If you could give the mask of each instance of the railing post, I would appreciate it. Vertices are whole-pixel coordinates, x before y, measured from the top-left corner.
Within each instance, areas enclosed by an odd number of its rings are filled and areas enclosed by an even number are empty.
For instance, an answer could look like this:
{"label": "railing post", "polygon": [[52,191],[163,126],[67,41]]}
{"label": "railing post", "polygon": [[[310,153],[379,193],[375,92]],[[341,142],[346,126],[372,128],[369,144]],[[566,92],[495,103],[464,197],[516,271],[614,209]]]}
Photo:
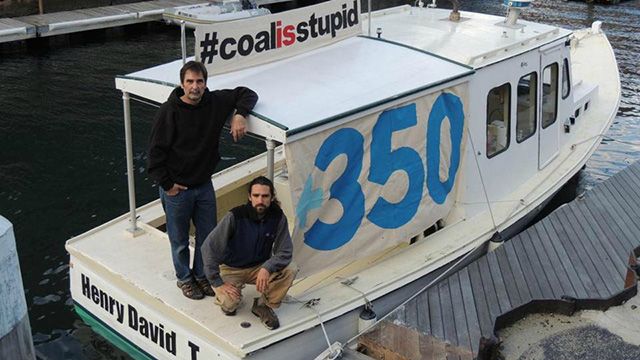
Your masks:
{"label": "railing post", "polygon": [[368,0],[368,34],[369,38],[371,35],[371,26],[372,22],[371,13],[371,0]]}
{"label": "railing post", "polygon": [[271,139],[266,139],[265,142],[266,142],[267,152],[267,176],[272,182],[274,178],[274,164],[275,158],[274,153],[275,145],[275,141]]}
{"label": "railing post", "polygon": [[137,227],[137,221],[135,191],[135,175],[133,165],[133,156],[132,133],[131,126],[130,103],[130,98],[128,92],[123,91],[122,100],[123,98],[124,119],[125,131],[126,153],[127,174],[128,186],[128,191],[130,214],[130,220],[131,226],[127,229],[134,237],[142,234],[143,230]]}
{"label": "railing post", "polygon": [[181,42],[182,58],[183,66],[186,62],[186,25],[184,20],[180,20],[181,32]]}

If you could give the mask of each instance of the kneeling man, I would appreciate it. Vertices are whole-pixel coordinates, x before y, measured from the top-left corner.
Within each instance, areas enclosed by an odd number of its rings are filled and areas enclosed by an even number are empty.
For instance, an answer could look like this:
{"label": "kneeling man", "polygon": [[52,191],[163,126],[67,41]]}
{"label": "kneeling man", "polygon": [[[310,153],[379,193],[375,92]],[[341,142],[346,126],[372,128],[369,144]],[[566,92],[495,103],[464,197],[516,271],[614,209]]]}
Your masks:
{"label": "kneeling man", "polygon": [[271,330],[279,327],[279,321],[273,310],[278,308],[295,278],[296,272],[290,265],[293,247],[286,218],[274,197],[273,183],[262,175],[251,182],[249,188],[249,202],[231,210],[208,236],[202,247],[205,274],[215,290],[215,303],[220,305],[223,313],[230,316],[235,314],[242,297],[241,291],[245,284],[254,284],[261,296],[253,301],[252,313],[259,317],[264,325]]}

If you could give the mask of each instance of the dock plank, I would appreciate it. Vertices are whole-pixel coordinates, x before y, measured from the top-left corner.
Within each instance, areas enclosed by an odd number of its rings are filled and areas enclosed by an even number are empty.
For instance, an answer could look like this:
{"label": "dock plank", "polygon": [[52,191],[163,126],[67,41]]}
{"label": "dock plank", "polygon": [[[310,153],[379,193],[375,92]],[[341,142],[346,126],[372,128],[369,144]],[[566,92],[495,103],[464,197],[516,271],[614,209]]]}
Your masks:
{"label": "dock plank", "polygon": [[426,334],[430,334],[432,333],[431,329],[430,314],[429,299],[427,295],[428,291],[427,289],[412,302],[416,302],[416,308],[418,320],[417,323],[417,328],[422,332]]}
{"label": "dock plank", "polygon": [[591,248],[587,250],[604,280],[610,294],[613,294],[619,290],[618,281],[622,275],[620,269],[623,269],[625,262],[621,259],[613,252],[610,254],[607,248],[611,249],[608,239],[599,237],[593,229],[590,224],[586,223],[578,206],[571,204],[567,209],[566,216],[571,221],[579,236],[583,233],[585,241],[590,243],[585,243],[585,249]]}
{"label": "dock plank", "polygon": [[[183,0],[179,1],[152,1],[90,8],[18,17],[13,20],[27,25],[30,29],[33,38],[37,36],[44,37],[86,31],[160,20],[162,19],[162,10],[180,6],[203,4],[207,3],[206,0]],[[17,40],[4,32],[0,32],[0,43]],[[7,23],[6,19],[1,23]],[[0,30],[4,29],[0,24]],[[18,25],[14,23],[14,27]]]}
{"label": "dock plank", "polygon": [[527,233],[530,235],[527,241],[530,245],[535,253],[548,282],[549,290],[552,298],[558,298],[564,293],[557,274],[553,269],[550,257],[547,251],[544,247],[540,246],[542,234],[538,232],[539,228],[533,227]]}
{"label": "dock plank", "polygon": [[[583,297],[600,296],[597,288],[588,274],[588,271],[583,261],[581,261],[581,257],[577,250],[569,238],[569,236],[574,233],[569,233],[567,228],[562,226],[558,216],[550,217],[550,222],[558,235],[560,240],[559,245],[563,247],[567,255],[568,260],[572,264],[574,269],[575,269],[576,275],[579,280],[583,285],[586,292]],[[556,215],[559,214],[556,209]]]}
{"label": "dock plank", "polygon": [[622,171],[624,171],[633,179],[633,183],[636,184],[640,184],[640,163],[639,165],[637,161],[636,163],[631,164],[628,168]]}
{"label": "dock plank", "polygon": [[507,257],[508,262],[514,277],[516,286],[518,290],[518,293],[521,303],[525,303],[529,302],[532,298],[532,296],[528,286],[522,269],[519,263],[513,241],[508,241],[500,248],[503,248]]}
{"label": "dock plank", "polygon": [[622,172],[619,174],[620,180],[620,186],[615,189],[620,193],[622,197],[628,200],[631,206],[634,210],[634,219],[640,219],[640,209],[637,209],[633,204],[640,203],[640,190],[638,187],[638,185],[633,183],[633,180],[630,175],[626,172]]}
{"label": "dock plank", "polygon": [[542,291],[539,287],[537,280],[535,278],[536,274],[529,260],[523,245],[521,236],[520,235],[512,239],[516,255],[524,275],[525,282],[527,285],[532,299],[539,299],[543,297]]}
{"label": "dock plank", "polygon": [[415,329],[419,329],[418,321],[419,322],[418,310],[417,308],[419,303],[411,301],[405,304],[403,313],[404,317],[404,323],[410,327]]}
{"label": "dock plank", "polygon": [[619,190],[623,189],[626,194],[632,195],[631,204],[637,204],[640,199],[640,189],[638,188],[638,184],[640,181],[631,171],[621,171],[615,176],[619,182],[613,186],[620,185]]}
{"label": "dock plank", "polygon": [[566,272],[572,284],[578,298],[585,298],[589,292],[580,278],[579,278],[577,269],[573,264],[570,257],[562,243],[557,232],[556,231],[550,218],[546,218],[541,221],[541,223],[545,228],[551,240],[551,243],[559,257]]}
{"label": "dock plank", "polygon": [[36,37],[36,28],[32,25],[15,19],[7,18],[0,18],[0,43],[4,42],[24,40]]}
{"label": "dock plank", "polygon": [[429,311],[431,329],[430,334],[439,339],[444,339],[444,327],[441,309],[440,305],[440,301],[438,288],[439,287],[435,286],[427,290],[428,297]]}
{"label": "dock plank", "polygon": [[449,277],[448,281],[452,302],[457,340],[456,342],[459,347],[465,348],[471,351],[471,347],[468,329],[464,302],[460,282],[459,271]]}
{"label": "dock plank", "polygon": [[476,302],[476,312],[478,317],[480,330],[482,335],[492,335],[494,319],[490,316],[489,308],[486,297],[484,295],[484,291],[480,274],[480,269],[476,260],[468,266],[473,295]]}
{"label": "dock plank", "polygon": [[508,311],[511,307],[511,302],[510,302],[502,274],[501,273],[497,258],[495,251],[494,251],[487,254],[486,256],[490,274],[494,285],[498,303],[500,308],[501,313]]}
{"label": "dock plank", "polygon": [[604,197],[611,208],[615,207],[621,215],[621,217],[629,228],[630,231],[636,236],[640,236],[640,225],[637,221],[639,217],[636,213],[635,209],[631,206],[630,206],[626,197],[621,195],[617,189],[610,184],[605,182],[601,188],[603,192]]}
{"label": "dock plank", "polygon": [[440,301],[440,305],[442,313],[442,318],[444,330],[444,339],[452,344],[457,344],[457,340],[456,327],[454,313],[453,309],[452,298],[449,287],[448,279],[446,279],[437,284],[439,292]]}
{"label": "dock plank", "polygon": [[623,248],[628,249],[633,248],[633,243],[622,228],[619,222],[615,218],[615,214],[607,210],[600,202],[598,197],[588,194],[585,199],[584,205],[593,216],[595,218],[599,219],[599,223],[603,224],[602,228],[609,236],[613,236],[622,244]]}
{"label": "dock plank", "polygon": [[482,282],[482,286],[485,298],[487,299],[487,303],[492,323],[495,319],[495,318],[501,314],[501,311],[493,281],[486,257],[482,257],[477,260],[480,274],[480,278]]}
{"label": "dock plank", "polygon": [[574,247],[578,253],[579,259],[584,265],[586,272],[582,276],[589,276],[596,287],[598,294],[603,298],[610,296],[612,293],[607,283],[609,279],[603,273],[602,265],[596,256],[595,249],[588,250],[587,241],[589,241],[581,228],[574,225],[572,220],[569,215],[570,213],[569,206],[565,206],[559,209],[558,217],[565,227],[570,233],[569,241]]}
{"label": "dock plank", "polygon": [[467,322],[467,332],[469,336],[471,349],[473,353],[477,353],[479,347],[478,340],[480,339],[481,335],[479,320],[476,306],[476,302],[474,299],[472,286],[470,277],[468,267],[464,267],[459,273],[460,279],[460,284],[464,306],[466,322]]}
{"label": "dock plank", "polygon": [[537,282],[538,286],[540,289],[542,298],[548,299],[553,298],[553,292],[546,274],[537,254],[536,248],[532,242],[529,232],[523,232],[521,235],[521,241],[527,258],[534,272],[531,277],[529,277],[528,281]]}
{"label": "dock plank", "polygon": [[599,210],[602,217],[608,220],[611,225],[615,224],[618,230],[619,237],[625,241],[630,246],[635,243],[636,238],[633,232],[627,225],[621,210],[612,205],[604,198],[604,194],[600,191],[594,191],[590,199],[595,207]]}
{"label": "dock plank", "polygon": [[501,246],[494,251],[496,256],[501,274],[502,274],[504,283],[509,301],[512,306],[517,306],[518,304],[522,304],[516,281],[507,257],[505,246]]}
{"label": "dock plank", "polygon": [[558,253],[552,243],[551,237],[543,223],[544,222],[538,222],[534,227],[540,240],[541,246],[549,260],[551,264],[550,269],[556,276],[559,282],[560,289],[557,294],[555,289],[554,293],[558,299],[565,295],[574,297],[577,296],[576,291],[569,277],[567,270],[563,264]]}
{"label": "dock plank", "polygon": [[581,225],[590,227],[597,239],[604,239],[603,244],[607,252],[616,263],[622,263],[626,262],[626,257],[625,253],[628,253],[630,246],[622,242],[621,240],[606,224],[596,220],[586,204],[582,200],[576,201],[575,208],[582,218]]}

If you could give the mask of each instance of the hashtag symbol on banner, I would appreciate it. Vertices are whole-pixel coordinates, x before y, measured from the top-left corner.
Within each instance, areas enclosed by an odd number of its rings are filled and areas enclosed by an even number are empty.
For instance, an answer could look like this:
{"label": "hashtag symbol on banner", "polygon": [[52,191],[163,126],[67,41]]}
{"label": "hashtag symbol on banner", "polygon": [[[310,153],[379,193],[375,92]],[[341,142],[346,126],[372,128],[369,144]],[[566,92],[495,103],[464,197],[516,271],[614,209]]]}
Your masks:
{"label": "hashtag symbol on banner", "polygon": [[200,56],[202,63],[209,64],[213,62],[213,58],[218,54],[216,47],[218,43],[217,36],[217,31],[212,33],[206,33],[204,40],[200,41],[200,46],[202,50]]}

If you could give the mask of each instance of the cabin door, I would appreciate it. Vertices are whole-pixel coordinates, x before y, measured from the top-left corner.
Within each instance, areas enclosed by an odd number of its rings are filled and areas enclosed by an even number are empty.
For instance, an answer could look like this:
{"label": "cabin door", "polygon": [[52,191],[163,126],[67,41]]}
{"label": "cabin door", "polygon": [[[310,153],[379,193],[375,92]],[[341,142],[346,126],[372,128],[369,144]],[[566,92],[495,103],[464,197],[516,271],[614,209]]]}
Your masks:
{"label": "cabin door", "polygon": [[560,72],[562,60],[562,48],[565,43],[555,43],[546,46],[540,49],[540,72],[538,108],[539,114],[538,118],[539,138],[539,154],[538,167],[541,169],[548,165],[559,153],[559,137],[560,125],[558,119],[560,82]]}

